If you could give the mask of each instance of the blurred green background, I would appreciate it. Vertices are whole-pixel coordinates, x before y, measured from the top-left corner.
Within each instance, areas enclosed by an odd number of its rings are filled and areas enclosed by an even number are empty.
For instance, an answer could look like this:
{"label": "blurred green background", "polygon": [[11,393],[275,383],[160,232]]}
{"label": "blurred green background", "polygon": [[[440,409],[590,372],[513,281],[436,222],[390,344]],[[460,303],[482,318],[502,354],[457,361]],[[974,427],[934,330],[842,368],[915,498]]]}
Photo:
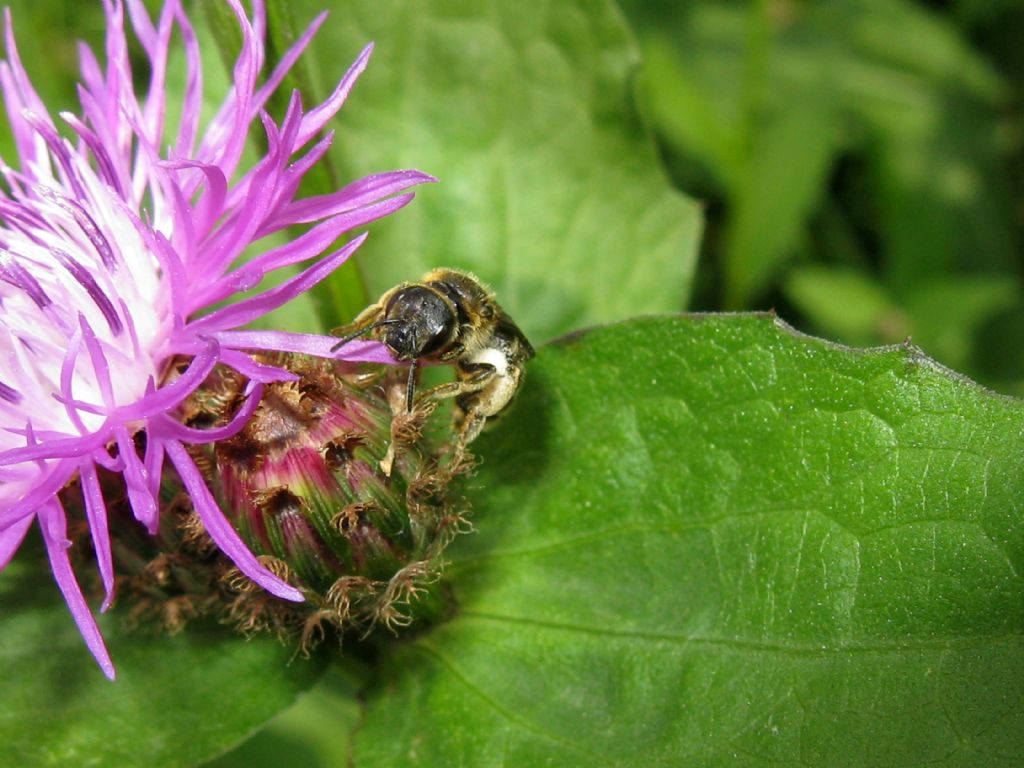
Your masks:
{"label": "blurred green background", "polygon": [[[663,164],[677,188],[704,204],[705,227],[689,310],[774,310],[801,330],[856,346],[913,341],[942,363],[1002,392],[1024,395],[1024,357],[1004,351],[1024,348],[1024,294],[1021,290],[1024,223],[1020,86],[1024,77],[1024,3],[1019,0],[833,0],[824,3],[795,0],[621,0],[621,10],[643,53],[635,84],[637,102],[654,135]],[[74,106],[78,55],[72,40],[99,41],[103,24],[99,5],[66,0],[12,1],[19,39],[37,43],[21,52],[38,87],[48,103]],[[322,3],[344,14],[345,3]],[[0,149],[11,152],[6,136]]]}
{"label": "blurred green background", "polygon": [[1021,82],[1024,75],[1024,4],[1011,0],[965,0],[946,2],[895,0],[659,2],[624,0],[624,8],[640,41],[645,59],[638,83],[642,107],[655,130],[666,167],[679,187],[706,203],[706,223],[692,308],[700,310],[776,308],[784,318],[806,331],[857,346],[901,341],[908,337],[941,362],[1003,392],[1024,393],[1024,367],[1016,351],[1024,340],[1024,306],[1021,299]]}

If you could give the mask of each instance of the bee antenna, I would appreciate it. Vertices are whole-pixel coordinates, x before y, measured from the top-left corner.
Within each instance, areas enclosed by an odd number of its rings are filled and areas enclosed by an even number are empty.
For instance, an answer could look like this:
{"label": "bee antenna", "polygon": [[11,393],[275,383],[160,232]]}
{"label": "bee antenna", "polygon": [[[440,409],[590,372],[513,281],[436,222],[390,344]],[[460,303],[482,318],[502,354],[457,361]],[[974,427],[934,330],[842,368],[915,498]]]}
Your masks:
{"label": "bee antenna", "polygon": [[373,323],[366,327],[343,337],[336,342],[330,349],[332,353],[337,351],[351,341],[370,333],[378,328],[403,322],[401,320],[393,319],[385,319]]}

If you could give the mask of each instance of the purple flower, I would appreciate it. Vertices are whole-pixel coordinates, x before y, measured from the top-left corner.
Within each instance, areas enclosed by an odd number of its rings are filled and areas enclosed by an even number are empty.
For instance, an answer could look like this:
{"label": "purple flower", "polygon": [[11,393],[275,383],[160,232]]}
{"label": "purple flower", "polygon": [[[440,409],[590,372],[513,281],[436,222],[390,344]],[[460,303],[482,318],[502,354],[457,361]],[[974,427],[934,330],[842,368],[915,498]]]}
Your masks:
{"label": "purple flower", "polygon": [[[243,573],[281,599],[301,601],[301,593],[266,570],[246,547],[218,507],[184,445],[223,439],[240,430],[257,405],[264,383],[295,378],[289,372],[257,363],[248,351],[270,349],[329,356],[334,338],[239,328],[306,291],[346,260],[366,237],[355,237],[339,250],[309,264],[342,234],[404,207],[413,196],[400,192],[433,178],[417,171],[396,171],[363,178],[332,194],[296,199],[302,175],[326,153],[333,135],[320,133],[343,104],[371,54],[367,46],[326,101],[306,111],[295,93],[280,125],[262,110],[326,16],[320,15],[263,81],[265,12],[257,0],[250,20],[237,0],[226,0],[237,17],[244,43],[234,67],[234,85],[210,122],[202,130],[203,76],[196,36],[179,0],[168,0],[157,20],[149,18],[141,0],[104,0],[107,24],[105,68],[85,45],[81,46],[80,112],[51,117],[26,76],[6,17],[6,61],[0,62],[0,83],[21,166],[0,161],[0,566],[7,565],[34,520],[38,521],[58,585],[87,644],[107,676],[114,678],[114,668],[69,562],[66,514],[58,495],[72,480],[79,483],[108,607],[113,597],[114,578],[106,509],[97,468],[121,474],[134,515],[153,533],[159,523],[158,492],[165,460],[178,472],[210,536]],[[174,417],[178,406],[220,362],[251,379],[247,402],[229,425],[212,431],[188,428]],[[166,126],[169,49],[178,39],[183,44],[186,87],[180,124]],[[239,264],[241,251],[267,236],[297,224],[312,225],[299,237]],[[148,83],[134,83],[127,52],[125,6],[128,20],[150,64]],[[305,268],[278,286],[220,307],[221,302],[257,286],[269,272],[305,262]],[[250,168],[239,165],[253,121],[261,124],[269,150]],[[377,345],[353,342],[345,348],[347,359],[387,360]]]}

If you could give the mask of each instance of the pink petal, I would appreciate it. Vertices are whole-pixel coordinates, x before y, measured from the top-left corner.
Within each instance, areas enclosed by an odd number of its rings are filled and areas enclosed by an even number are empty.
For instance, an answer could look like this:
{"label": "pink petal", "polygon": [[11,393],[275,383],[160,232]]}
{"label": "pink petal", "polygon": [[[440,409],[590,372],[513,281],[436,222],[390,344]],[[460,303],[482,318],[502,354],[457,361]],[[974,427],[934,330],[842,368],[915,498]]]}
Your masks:
{"label": "pink petal", "polygon": [[267,224],[268,228],[275,226],[284,226],[317,220],[337,213],[353,210],[382,198],[387,197],[419,184],[437,182],[436,178],[416,170],[401,170],[367,176],[333,193],[306,198],[294,202],[285,207],[275,219]]}
{"label": "pink petal", "polygon": [[151,482],[147,468],[138,455],[134,441],[124,426],[120,426],[114,429],[120,456],[124,464],[122,471],[130,505],[137,520],[145,526],[151,535],[155,535],[159,525],[159,508],[157,500],[151,490]]}

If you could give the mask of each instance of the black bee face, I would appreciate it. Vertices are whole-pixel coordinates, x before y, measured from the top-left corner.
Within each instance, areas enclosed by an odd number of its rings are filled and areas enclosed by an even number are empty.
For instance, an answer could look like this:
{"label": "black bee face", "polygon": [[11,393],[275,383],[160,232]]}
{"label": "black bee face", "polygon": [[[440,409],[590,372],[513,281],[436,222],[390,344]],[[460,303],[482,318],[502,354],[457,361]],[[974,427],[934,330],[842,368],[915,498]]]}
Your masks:
{"label": "black bee face", "polygon": [[397,291],[385,308],[385,331],[383,340],[398,360],[414,360],[439,351],[452,340],[457,330],[457,317],[451,305],[435,291],[419,284]]}

